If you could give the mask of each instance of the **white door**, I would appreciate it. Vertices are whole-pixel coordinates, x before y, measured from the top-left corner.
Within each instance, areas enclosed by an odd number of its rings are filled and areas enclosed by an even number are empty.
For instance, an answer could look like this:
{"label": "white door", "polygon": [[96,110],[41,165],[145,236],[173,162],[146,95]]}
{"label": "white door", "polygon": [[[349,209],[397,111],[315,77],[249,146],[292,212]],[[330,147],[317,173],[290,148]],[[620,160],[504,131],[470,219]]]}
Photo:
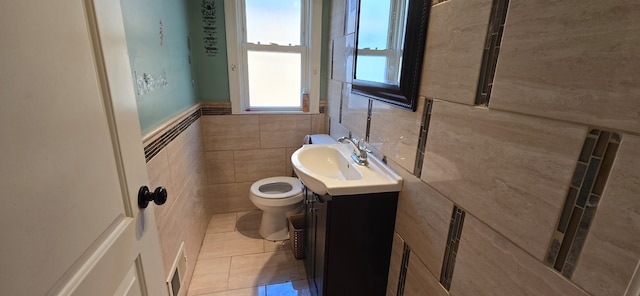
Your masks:
{"label": "white door", "polygon": [[138,188],[148,183],[119,1],[115,0],[0,0],[0,295],[167,295],[153,210],[139,211],[136,200]]}

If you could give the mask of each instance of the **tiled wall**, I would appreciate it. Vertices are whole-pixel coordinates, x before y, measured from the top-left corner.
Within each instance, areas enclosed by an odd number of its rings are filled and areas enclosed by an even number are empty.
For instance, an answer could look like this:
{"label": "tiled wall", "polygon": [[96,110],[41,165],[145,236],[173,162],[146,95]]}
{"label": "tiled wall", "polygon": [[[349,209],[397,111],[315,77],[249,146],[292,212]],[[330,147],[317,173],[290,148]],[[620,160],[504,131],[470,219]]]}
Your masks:
{"label": "tiled wall", "polygon": [[152,206],[155,212],[165,270],[167,277],[183,241],[188,259],[185,288],[189,286],[190,281],[210,217],[215,213],[228,213],[255,209],[248,196],[251,184],[258,179],[275,176],[291,176],[290,155],[302,145],[303,137],[308,134],[327,133],[325,106],[321,104],[321,114],[289,115],[231,115],[230,103],[206,103],[196,105],[168,120],[144,136],[145,151],[151,191],[158,186],[165,186],[169,194],[167,202],[161,206]]}
{"label": "tiled wall", "polygon": [[[430,17],[417,112],[401,110],[351,93],[355,36],[354,0],[332,2],[329,48],[332,53],[328,85],[328,112],[331,135],[336,138],[350,133],[359,138],[368,137],[370,146],[387,157],[391,166],[405,179],[399,201],[388,295],[467,295],[623,295],[640,259],[640,101],[640,61],[636,56],[640,46],[640,8],[635,1],[620,0],[610,1],[509,1],[496,70],[488,106],[475,106],[484,50],[494,0],[461,0],[433,1]],[[565,202],[587,134],[592,128],[616,132],[622,138],[605,187],[589,226],[575,228],[588,230],[587,236],[573,243],[582,247],[572,275],[564,275],[546,262],[556,228],[566,207]],[[466,212],[458,242],[447,244],[454,206]],[[450,290],[440,284],[445,253],[454,258]],[[419,154],[420,136],[424,118],[429,118],[425,150]],[[422,116],[426,107],[431,106],[431,117]],[[415,171],[415,164],[422,159],[422,170]]]}
{"label": "tiled wall", "polygon": [[[263,178],[277,176],[291,176],[292,172],[290,158],[294,151],[301,147],[304,136],[308,134],[327,133],[326,115],[324,113],[316,114],[274,115],[230,115],[229,111],[226,115],[204,115],[202,119],[205,162],[208,176],[205,182],[204,193],[207,197],[209,209],[212,213],[225,213],[251,210],[256,209],[249,199],[249,190],[252,183]],[[207,108],[230,108],[229,103],[208,103],[203,105],[203,111]]]}
{"label": "tiled wall", "polygon": [[168,122],[154,134],[145,136],[144,144],[151,190],[158,186],[165,186],[168,193],[167,202],[161,206],[151,205],[155,212],[166,276],[170,274],[171,267],[178,253],[181,243],[184,242],[187,259],[187,270],[184,287],[188,287],[195,265],[211,214],[207,209],[205,196],[201,195],[206,175],[204,163],[203,144],[201,136],[201,112],[198,105],[176,116]]}

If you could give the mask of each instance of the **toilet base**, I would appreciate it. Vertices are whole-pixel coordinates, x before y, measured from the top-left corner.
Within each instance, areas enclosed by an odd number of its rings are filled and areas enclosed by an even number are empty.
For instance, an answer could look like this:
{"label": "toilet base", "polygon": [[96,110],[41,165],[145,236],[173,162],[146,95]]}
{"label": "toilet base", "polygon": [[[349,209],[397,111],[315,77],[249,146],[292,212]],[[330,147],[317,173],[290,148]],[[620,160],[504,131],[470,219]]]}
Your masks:
{"label": "toilet base", "polygon": [[304,206],[298,206],[295,210],[287,212],[283,215],[283,212],[277,212],[263,211],[262,216],[261,225],[260,223],[259,233],[264,239],[272,241],[280,241],[289,239],[288,223],[288,219],[287,217],[301,212]]}

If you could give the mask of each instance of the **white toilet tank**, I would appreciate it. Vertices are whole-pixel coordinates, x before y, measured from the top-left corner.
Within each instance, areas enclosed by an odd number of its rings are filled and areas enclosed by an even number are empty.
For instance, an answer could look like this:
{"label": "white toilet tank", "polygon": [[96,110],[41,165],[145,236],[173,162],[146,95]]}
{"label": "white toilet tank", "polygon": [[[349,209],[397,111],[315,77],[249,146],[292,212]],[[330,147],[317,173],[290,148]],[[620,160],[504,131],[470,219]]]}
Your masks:
{"label": "white toilet tank", "polygon": [[329,135],[325,134],[313,134],[311,135],[306,135],[303,140],[303,144],[335,144],[338,142]]}

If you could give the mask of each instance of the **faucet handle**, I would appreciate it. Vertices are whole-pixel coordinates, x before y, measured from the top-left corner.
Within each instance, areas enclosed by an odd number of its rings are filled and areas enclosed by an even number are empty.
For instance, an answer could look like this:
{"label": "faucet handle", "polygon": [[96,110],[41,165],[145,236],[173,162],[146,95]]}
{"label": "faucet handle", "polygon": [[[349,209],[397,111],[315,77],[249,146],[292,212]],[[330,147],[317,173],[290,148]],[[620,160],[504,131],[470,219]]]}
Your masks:
{"label": "faucet handle", "polygon": [[364,139],[359,139],[361,140],[357,140],[357,143],[356,141],[359,150],[367,152],[372,152],[366,147],[368,146],[364,145],[365,141]]}

